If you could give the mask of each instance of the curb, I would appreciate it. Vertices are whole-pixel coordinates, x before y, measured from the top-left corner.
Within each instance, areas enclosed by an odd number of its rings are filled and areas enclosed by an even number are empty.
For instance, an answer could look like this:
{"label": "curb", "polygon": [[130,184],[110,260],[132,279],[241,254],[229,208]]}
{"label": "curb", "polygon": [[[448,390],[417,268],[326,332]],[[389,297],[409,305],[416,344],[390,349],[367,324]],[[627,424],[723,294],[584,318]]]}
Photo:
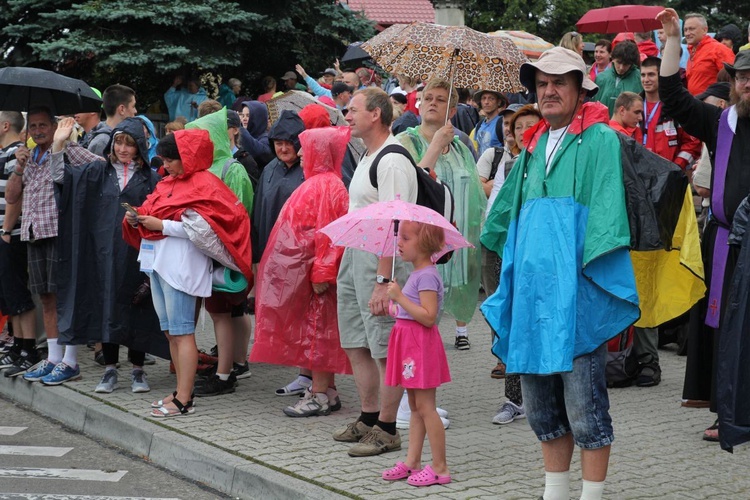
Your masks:
{"label": "curb", "polygon": [[223,493],[244,499],[341,499],[348,498],[335,492],[242,458],[211,445],[188,437],[86,396],[64,386],[48,387],[38,383],[30,383],[18,378],[0,377],[0,396],[32,409],[76,431],[127,451],[192,480],[200,482]]}

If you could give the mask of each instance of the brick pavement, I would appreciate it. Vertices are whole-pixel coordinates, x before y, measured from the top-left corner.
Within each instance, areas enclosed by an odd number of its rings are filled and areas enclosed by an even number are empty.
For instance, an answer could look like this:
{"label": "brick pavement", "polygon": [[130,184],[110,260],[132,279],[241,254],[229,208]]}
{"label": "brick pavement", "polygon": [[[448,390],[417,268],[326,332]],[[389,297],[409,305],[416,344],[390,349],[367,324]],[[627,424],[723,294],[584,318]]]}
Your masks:
{"label": "brick pavement", "polygon": [[[344,409],[327,417],[292,419],[282,414],[282,407],[292,403],[294,398],[274,396],[274,390],[294,378],[295,369],[268,365],[251,365],[252,378],[241,380],[235,394],[198,399],[194,416],[159,421],[167,427],[248,460],[319,485],[324,485],[354,498],[383,499],[430,497],[454,499],[481,498],[523,499],[536,498],[543,492],[543,467],[539,446],[525,419],[502,427],[490,423],[500,403],[504,382],[490,379],[489,372],[496,362],[489,352],[490,342],[488,330],[479,312],[469,326],[472,349],[458,352],[453,347],[453,321],[445,317],[440,325],[454,381],[438,390],[439,405],[450,412],[451,427],[447,432],[447,456],[454,483],[419,489],[402,482],[389,483],[380,479],[380,472],[405,456],[409,433],[402,431],[403,449],[377,457],[352,459],[346,454],[349,444],[333,442],[331,433],[358,416],[358,402],[352,377],[339,377],[337,382]],[[668,347],[662,353],[663,382],[657,387],[610,390],[615,439],[605,493],[607,498],[697,498],[750,498],[749,447],[737,447],[734,455],[721,451],[718,445],[701,441],[702,430],[713,422],[709,410],[680,408],[680,402],[685,360]],[[147,368],[152,393],[132,394],[129,389],[129,367],[125,362],[120,370],[120,389],[107,396],[92,393],[101,375],[101,368],[92,362],[93,354],[82,349],[80,357],[84,378],[58,390],[74,390],[149,421],[149,403],[170,393],[174,382],[165,361]],[[205,349],[214,344],[210,320],[198,325],[198,341]],[[572,468],[572,478],[580,477],[580,462],[576,454]],[[572,481],[573,498],[580,489],[580,481]],[[127,358],[123,348],[121,358]]]}

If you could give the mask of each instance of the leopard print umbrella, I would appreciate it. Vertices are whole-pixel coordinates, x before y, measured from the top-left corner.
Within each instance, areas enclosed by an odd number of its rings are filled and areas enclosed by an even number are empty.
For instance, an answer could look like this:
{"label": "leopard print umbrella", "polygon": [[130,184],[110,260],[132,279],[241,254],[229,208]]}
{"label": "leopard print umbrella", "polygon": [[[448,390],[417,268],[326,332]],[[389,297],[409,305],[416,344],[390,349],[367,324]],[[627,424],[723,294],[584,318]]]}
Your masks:
{"label": "leopard print umbrella", "polygon": [[492,37],[465,27],[436,25],[425,23],[393,25],[360,46],[388,73],[400,74],[422,81],[437,76],[452,80],[455,87],[490,90],[501,92],[518,92],[524,90],[519,79],[520,65],[529,60],[512,41],[501,37]]}

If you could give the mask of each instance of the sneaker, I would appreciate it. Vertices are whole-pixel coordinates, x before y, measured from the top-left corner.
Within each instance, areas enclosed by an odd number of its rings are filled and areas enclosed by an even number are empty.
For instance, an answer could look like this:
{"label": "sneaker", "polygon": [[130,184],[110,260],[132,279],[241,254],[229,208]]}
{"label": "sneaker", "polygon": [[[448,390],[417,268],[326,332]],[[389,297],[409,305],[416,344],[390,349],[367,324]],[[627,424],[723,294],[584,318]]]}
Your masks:
{"label": "sneaker", "polygon": [[358,442],[374,428],[365,424],[358,418],[357,420],[349,424],[343,429],[341,429],[333,433],[333,440],[341,442]]}
{"label": "sneaker", "polygon": [[283,411],[287,416],[292,417],[325,416],[331,413],[327,396],[315,394],[308,390],[305,394],[295,405],[286,407]]}
{"label": "sneaker", "polygon": [[332,387],[329,387],[326,392],[327,397],[329,402],[329,406],[332,412],[339,411],[342,407],[340,398],[336,389]]}
{"label": "sneaker", "polygon": [[246,360],[244,364],[233,363],[232,371],[235,375],[237,380],[242,379],[249,378],[252,374],[249,369],[249,364]]}
{"label": "sneaker", "polygon": [[236,378],[234,374],[230,373],[228,380],[224,381],[219,378],[218,375],[213,375],[207,379],[204,384],[195,388],[195,396],[200,397],[211,397],[235,392]]}
{"label": "sneaker", "polygon": [[492,423],[501,425],[510,423],[517,419],[521,419],[526,418],[525,412],[523,405],[519,406],[510,401],[506,401],[500,408],[497,414],[492,418]]}
{"label": "sneaker", "polygon": [[10,350],[4,355],[0,359],[0,370],[12,367],[16,363],[20,357],[20,353],[14,350]]}
{"label": "sneaker", "polygon": [[34,352],[28,353],[22,351],[15,364],[4,371],[4,376],[8,378],[25,374],[30,369],[39,361]]}
{"label": "sneaker", "polygon": [[467,336],[457,336],[454,345],[457,350],[469,350],[471,346]]}
{"label": "sneaker", "polygon": [[150,387],[148,384],[146,377],[146,373],[141,369],[134,369],[131,373],[131,389],[133,393],[144,393],[150,391]]}
{"label": "sneaker", "polygon": [[55,367],[55,365],[51,363],[46,359],[43,360],[34,367],[33,367],[23,376],[24,380],[32,382],[40,381],[44,377],[48,375],[52,372]]}
{"label": "sneaker", "polygon": [[211,356],[219,358],[218,357],[218,347],[219,346],[215,345],[210,349],[209,353]]}
{"label": "sneaker", "polygon": [[94,393],[111,393],[118,388],[118,373],[116,369],[106,369],[100,383],[96,387]]}
{"label": "sneaker", "polygon": [[294,380],[285,386],[276,390],[275,393],[278,396],[283,396],[302,395],[308,389],[312,386],[312,380],[309,378],[301,375],[297,375],[299,376]]}
{"label": "sneaker", "polygon": [[381,429],[379,426],[375,425],[369,433],[364,436],[361,440],[348,451],[349,456],[356,457],[373,456],[381,454],[389,451],[393,451],[401,449],[401,439],[399,433],[392,435]]}
{"label": "sneaker", "polygon": [[156,359],[153,355],[146,353],[145,355],[143,364],[146,365],[155,365],[156,361]]}
{"label": "sneaker", "polygon": [[640,372],[635,382],[636,386],[641,387],[650,387],[658,385],[661,380],[661,368],[657,362],[651,362],[641,366]]}
{"label": "sneaker", "polygon": [[81,379],[80,370],[78,364],[74,367],[69,366],[63,362],[58,363],[50,373],[41,379],[41,381],[44,385],[60,385],[65,382],[78,380]]}
{"label": "sneaker", "polygon": [[12,336],[8,339],[4,339],[0,340],[0,354],[7,354],[10,350],[14,344],[14,340]]}

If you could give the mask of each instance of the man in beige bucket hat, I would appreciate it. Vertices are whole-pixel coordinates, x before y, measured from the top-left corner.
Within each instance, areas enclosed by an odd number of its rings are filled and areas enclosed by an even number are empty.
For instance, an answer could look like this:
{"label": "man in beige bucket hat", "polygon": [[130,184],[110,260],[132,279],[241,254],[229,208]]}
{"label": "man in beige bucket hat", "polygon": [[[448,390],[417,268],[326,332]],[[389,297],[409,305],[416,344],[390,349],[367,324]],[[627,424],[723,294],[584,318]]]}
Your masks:
{"label": "man in beige bucket hat", "polygon": [[506,363],[508,373],[520,374],[528,422],[541,442],[546,474],[543,500],[568,500],[569,496],[569,469],[575,444],[580,447],[583,484],[581,500],[601,499],[613,435],[605,373],[608,340],[638,319],[639,311],[633,270],[629,255],[630,233],[625,204],[620,139],[608,125],[608,109],[600,103],[583,101],[599,89],[587,74],[585,63],[577,53],[558,46],[543,53],[537,62],[523,64],[519,73],[522,84],[537,93],[538,105],[544,120],[525,134],[526,148],[510,173],[487,218],[480,241],[489,249],[503,256],[499,290],[482,305],[482,312],[497,334],[493,352]]}

